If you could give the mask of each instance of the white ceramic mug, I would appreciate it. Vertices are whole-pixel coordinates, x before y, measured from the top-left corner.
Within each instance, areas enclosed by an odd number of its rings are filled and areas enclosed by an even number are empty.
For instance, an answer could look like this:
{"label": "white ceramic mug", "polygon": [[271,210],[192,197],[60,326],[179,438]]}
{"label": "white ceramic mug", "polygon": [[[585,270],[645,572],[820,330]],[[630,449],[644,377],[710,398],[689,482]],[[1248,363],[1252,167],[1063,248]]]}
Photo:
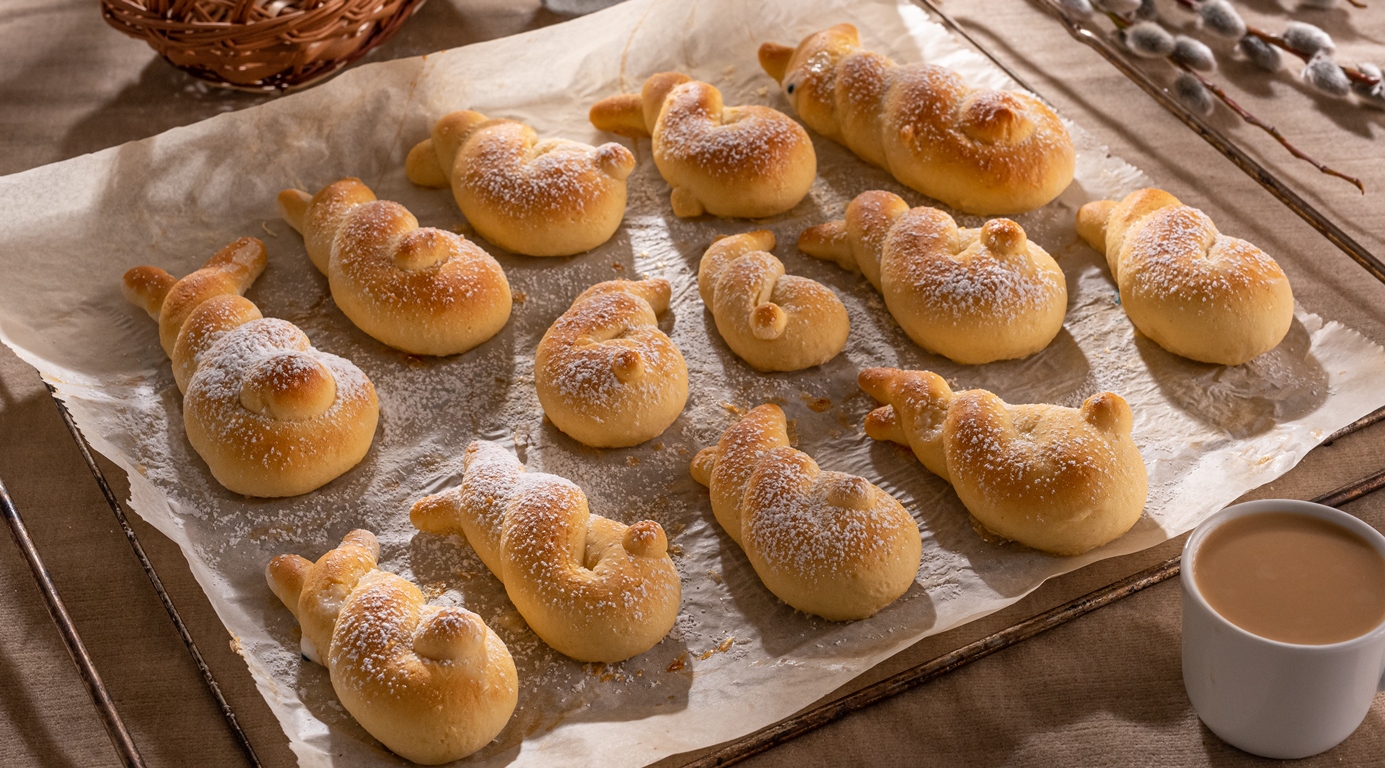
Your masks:
{"label": "white ceramic mug", "polygon": [[1351,640],[1327,645],[1305,645],[1280,642],[1255,635],[1231,623],[1213,610],[1195,585],[1194,571],[1199,547],[1212,530],[1231,519],[1270,512],[1291,512],[1320,518],[1359,534],[1385,559],[1385,536],[1353,516],[1319,504],[1293,500],[1261,500],[1230,506],[1200,524],[1185,544],[1182,557],[1182,667],[1186,691],[1200,719],[1221,739],[1249,753],[1277,759],[1302,758],[1325,751],[1345,740],[1365,719],[1377,690],[1385,690],[1385,622]]}

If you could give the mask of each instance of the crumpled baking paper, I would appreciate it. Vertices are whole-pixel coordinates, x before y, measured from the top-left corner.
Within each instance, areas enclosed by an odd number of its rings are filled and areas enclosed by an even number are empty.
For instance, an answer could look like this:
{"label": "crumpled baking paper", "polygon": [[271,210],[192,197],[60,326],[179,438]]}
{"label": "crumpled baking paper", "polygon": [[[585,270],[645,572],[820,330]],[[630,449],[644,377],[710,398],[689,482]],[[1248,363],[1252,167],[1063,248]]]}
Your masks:
{"label": "crumpled baking paper", "polygon": [[[609,243],[573,259],[534,259],[489,249],[506,269],[518,302],[501,334],[467,355],[425,360],[388,349],[354,328],[336,308],[295,233],[275,217],[275,193],[355,176],[410,208],[425,226],[464,227],[448,191],[414,188],[402,173],[405,154],[439,116],[462,107],[526,121],[542,134],[604,143],[585,118],[590,104],[612,93],[637,91],[648,74],[675,68],[718,85],[729,103],[788,105],[755,61],[761,41],[787,43],[841,20],[859,25],[865,45],[907,62],[922,60],[955,68],[976,86],[1012,87],[996,68],[955,41],[914,6],[884,0],[636,2],[558,26],[419,58],[359,67],[314,90],[91,155],[0,179],[7,212],[0,220],[0,337],[56,387],[92,446],[130,473],[134,511],[178,542],[305,766],[397,764],[338,704],[325,669],[300,659],[296,623],[266,588],[262,568],[278,552],[318,557],[355,526],[380,536],[383,567],[413,579],[439,603],[464,605],[479,613],[505,640],[519,667],[520,704],[509,727],[470,764],[633,766],[745,734],[800,709],[908,644],[1012,604],[1046,579],[1096,560],[1145,548],[1186,530],[1242,493],[1282,475],[1328,434],[1384,402],[1385,354],[1358,334],[1301,310],[1286,340],[1274,351],[1235,369],[1191,363],[1135,336],[1099,256],[1079,242],[1072,225],[1078,205],[1152,183],[1074,125],[1078,177],[1060,200],[1017,219],[1066,271],[1070,298],[1065,328],[1047,349],[1027,359],[967,368],[925,353],[905,338],[865,279],[796,252],[795,239],[804,228],[841,215],[847,200],[877,187],[927,202],[830,141],[814,136],[820,172],[810,196],[791,212],[764,222],[674,218],[645,141],[630,143],[639,159],[624,225]],[[383,414],[373,448],[361,465],[316,493],[283,500],[244,499],[219,487],[184,438],[179,396],[150,318],[120,297],[120,276],[128,267],[151,263],[185,275],[225,243],[246,234],[262,237],[270,250],[270,267],[248,294],[266,314],[298,323],[320,348],[352,359],[374,380]],[[874,404],[854,384],[859,369],[877,365],[933,369],[958,386],[990,388],[1009,401],[1075,404],[1103,389],[1123,394],[1135,411],[1134,434],[1150,472],[1146,514],[1127,536],[1078,558],[1057,558],[980,538],[953,492],[905,451],[866,439],[861,421]],[[411,501],[459,482],[461,451],[475,438],[501,442],[535,469],[567,477],[586,490],[594,512],[629,523],[651,516],[667,529],[684,586],[683,610],[673,632],[654,650],[619,665],[583,665],[556,655],[532,634],[465,541],[416,533],[406,517]],[[687,463],[745,410],[763,402],[779,402],[793,421],[797,444],[829,469],[861,474],[899,497],[919,522],[925,550],[916,585],[872,619],[840,625],[797,613],[770,595],[711,515],[706,491],[691,480]],[[532,353],[544,330],[590,283],[639,275],[662,276],[674,283],[672,311],[661,321],[688,361],[691,395],[682,417],[661,437],[629,450],[595,450],[578,445],[544,421],[533,390]],[[842,296],[853,324],[846,352],[822,367],[788,374],[756,374],[728,351],[696,292],[696,264],[713,237],[762,227],[775,231],[788,272],[818,279]]]}

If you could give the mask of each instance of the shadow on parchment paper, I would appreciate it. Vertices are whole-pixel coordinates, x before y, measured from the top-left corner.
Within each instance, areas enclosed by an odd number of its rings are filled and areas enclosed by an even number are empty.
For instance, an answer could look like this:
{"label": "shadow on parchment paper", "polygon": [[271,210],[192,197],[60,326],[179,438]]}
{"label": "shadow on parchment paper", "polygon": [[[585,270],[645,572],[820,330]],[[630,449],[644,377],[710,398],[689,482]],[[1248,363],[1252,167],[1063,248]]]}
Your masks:
{"label": "shadow on parchment paper", "polygon": [[947,482],[924,467],[907,447],[885,442],[874,442],[870,447],[870,459],[879,476],[904,493],[901,500],[920,524],[926,539],[930,538],[939,547],[964,559],[972,573],[997,593],[1006,597],[1014,597],[1032,590],[1036,572],[1048,571],[1055,557],[985,532],[973,518]]}
{"label": "shadow on parchment paper", "polygon": [[1136,347],[1162,393],[1177,407],[1200,421],[1241,439],[1264,433],[1279,423],[1295,420],[1313,412],[1324,403],[1328,395],[1328,376],[1311,352],[1311,338],[1296,316],[1285,338],[1275,349],[1239,366],[1224,366],[1193,361],[1171,353],[1140,333],[1135,334]]}

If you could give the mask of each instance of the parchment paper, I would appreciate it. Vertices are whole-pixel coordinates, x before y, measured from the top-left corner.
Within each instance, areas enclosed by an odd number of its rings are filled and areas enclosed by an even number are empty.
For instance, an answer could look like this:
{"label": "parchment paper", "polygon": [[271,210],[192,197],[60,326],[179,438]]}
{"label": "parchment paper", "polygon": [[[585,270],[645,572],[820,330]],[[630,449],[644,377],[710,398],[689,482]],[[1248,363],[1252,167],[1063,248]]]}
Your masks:
{"label": "parchment paper", "polygon": [[[625,223],[612,242],[570,259],[530,259],[494,250],[517,294],[513,318],[500,335],[464,356],[424,360],[387,349],[355,329],[336,308],[295,233],[274,217],[274,194],[293,185],[311,190],[352,174],[410,208],[425,225],[466,229],[447,191],[414,189],[403,176],[403,157],[437,117],[460,107],[527,121],[542,134],[607,142],[585,119],[592,102],[673,68],[719,85],[729,102],[788,106],[756,64],[756,49],[765,39],[788,43],[843,19],[857,23],[866,45],[903,61],[925,60],[955,68],[976,85],[1010,87],[1002,73],[955,42],[914,7],[884,0],[636,2],[555,27],[430,56],[359,68],[308,92],[92,155],[0,179],[7,214],[0,218],[0,337],[56,387],[92,446],[130,473],[133,509],[180,545],[305,766],[398,763],[343,712],[323,668],[300,659],[295,622],[264,585],[263,566],[281,551],[317,557],[353,527],[368,527],[381,537],[383,567],[414,579],[439,602],[473,608],[503,637],[520,668],[521,703],[508,729],[471,764],[632,766],[744,734],[795,711],[919,638],[999,610],[1053,576],[1102,558],[1146,548],[1188,529],[1233,498],[1286,472],[1325,435],[1385,402],[1385,353],[1350,330],[1302,311],[1279,349],[1237,369],[1191,363],[1135,336],[1100,258],[1077,240],[1072,223],[1078,205],[1152,183],[1073,125],[1079,152],[1077,180],[1056,203],[1019,218],[1031,237],[1053,253],[1068,276],[1070,304],[1064,330],[1046,350],[1025,360],[965,368],[924,353],[903,335],[864,279],[799,254],[792,245],[803,228],[839,216],[855,193],[883,187],[918,205],[927,202],[829,141],[815,137],[820,174],[810,197],[788,214],[766,222],[677,219],[642,141]],[[270,248],[270,268],[248,294],[265,313],[298,323],[320,348],[354,359],[379,388],[383,418],[372,451],[359,467],[317,492],[286,500],[250,500],[221,489],[185,440],[178,395],[153,322],[119,296],[122,271],[148,262],[185,275],[223,244],[241,235],[260,235]],[[1106,388],[1124,395],[1135,412],[1135,436],[1151,474],[1145,517],[1124,538],[1079,558],[1056,558],[979,538],[953,492],[905,451],[866,439],[860,423],[873,404],[854,384],[857,370],[874,364],[936,370],[960,387],[987,387],[1010,401],[1074,404]],[[609,667],[572,663],[537,641],[465,541],[416,533],[407,522],[410,502],[459,481],[461,449],[478,436],[512,447],[532,468],[568,477],[586,490],[594,512],[627,522],[652,516],[668,530],[685,589],[682,613],[670,637],[641,657]],[[797,444],[827,468],[861,474],[898,496],[919,522],[925,551],[916,586],[869,621],[837,625],[795,612],[770,595],[711,516],[706,492],[689,478],[687,462],[749,406],[779,402],[794,421]],[[634,449],[599,451],[580,446],[545,423],[533,392],[532,351],[541,334],[583,288],[602,279],[660,275],[674,282],[674,306],[662,323],[688,360],[692,395],[680,419],[658,439]],[[713,236],[772,228],[788,270],[831,285],[848,306],[853,328],[846,353],[820,368],[789,374],[757,375],[729,352],[696,294],[695,266]]]}

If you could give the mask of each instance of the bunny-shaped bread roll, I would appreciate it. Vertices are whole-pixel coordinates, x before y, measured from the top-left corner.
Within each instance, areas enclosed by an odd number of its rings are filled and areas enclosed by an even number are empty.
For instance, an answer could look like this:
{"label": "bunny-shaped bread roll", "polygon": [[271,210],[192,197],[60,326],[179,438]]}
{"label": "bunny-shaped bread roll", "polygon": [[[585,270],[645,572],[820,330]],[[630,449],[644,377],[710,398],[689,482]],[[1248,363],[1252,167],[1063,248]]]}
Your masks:
{"label": "bunny-shaped bread roll", "polygon": [[763,230],[720,238],[706,251],[699,264],[698,281],[700,295],[714,317],[718,331],[731,349],[751,366],[762,371],[792,371],[819,365],[832,359],[844,348],[849,332],[849,320],[843,303],[831,290],[814,280],[786,274],[783,263],[768,252],[776,245],[773,233]]}
{"label": "bunny-shaped bread roll", "polygon": [[1077,230],[1086,242],[1105,255],[1120,292],[1121,304],[1135,327],[1166,350],[1202,362],[1232,365],[1242,364],[1276,347],[1288,332],[1293,318],[1294,300],[1287,277],[1273,259],[1248,241],[1222,235],[1204,211],[1184,205],[1169,193],[1156,189],[1141,189],[1119,201],[1097,201],[1082,206],[1077,215]]}
{"label": "bunny-shaped bread roll", "polygon": [[850,24],[841,24],[805,37],[796,48],[765,42],[758,51],[762,68],[781,85],[802,120],[813,130],[844,144],[862,158],[889,171],[899,182],[963,212],[978,214],[1013,214],[1037,208],[1056,198],[1071,183],[1076,157],[1069,134],[1056,114],[1036,98],[1020,92],[970,89],[958,74],[946,68],[924,64],[901,65],[880,54],[860,49],[858,30]]}
{"label": "bunny-shaped bread roll", "polygon": [[716,446],[701,450],[690,465],[693,478],[709,488],[713,512],[720,525],[741,548],[767,588],[792,607],[836,622],[868,618],[899,597],[913,584],[921,562],[921,541],[917,525],[897,500],[861,477],[822,470],[809,455],[790,447],[784,413],[777,405],[767,404],[754,408],[724,433]]}
{"label": "bunny-shaped bread roll", "polygon": [[1063,272],[1045,250],[1028,239],[1022,227],[1008,219],[993,219],[978,229],[960,229],[953,218],[940,210],[924,207],[910,209],[904,199],[885,191],[870,191],[857,196],[847,207],[845,219],[809,228],[799,237],[799,249],[814,257],[835,261],[847,269],[860,270],[882,294],[888,309],[907,334],[920,346],[963,364],[978,364],[1027,356],[1045,348],[1059,332],[1066,313],[1067,289]]}
{"label": "bunny-shaped bread roll", "polygon": [[860,388],[884,405],[867,416],[864,429],[871,438],[909,446],[928,470],[949,481],[965,506],[982,526],[1000,536],[1055,555],[1077,555],[1112,541],[1128,531],[1140,517],[1147,497],[1147,471],[1131,436],[1132,412],[1123,398],[1108,391],[1089,397],[1079,409],[1042,404],[1010,405],[986,390],[952,391],[941,377],[931,372],[873,368],[859,373]]}
{"label": "bunny-shaped bread roll", "polygon": [[463,534],[492,573],[502,581],[511,600],[534,632],[554,649],[582,662],[618,662],[649,650],[671,630],[680,609],[681,591],[680,579],[667,551],[667,539],[660,524],[647,520],[627,525],[590,513],[584,492],[567,479],[548,474],[526,472],[522,464],[508,451],[495,444],[475,440],[466,450],[462,485],[415,502],[409,517],[419,530],[442,535]]}
{"label": "bunny-shaped bread roll", "polygon": [[718,88],[679,73],[667,72],[648,77],[640,94],[623,94],[602,100],[590,109],[590,120],[595,127],[629,137],[652,137],[652,153],[658,170],[672,188],[671,202],[675,216],[692,217],[707,213],[721,217],[761,218],[776,215],[794,207],[807,193],[816,176],[816,155],[807,133],[798,123],[777,110],[761,106],[725,107]]}
{"label": "bunny-shaped bread roll", "polygon": [[433,228],[420,228],[416,219],[402,204],[379,200],[361,180],[349,177],[326,186],[314,196],[297,189],[284,190],[277,198],[281,217],[303,235],[309,258],[328,279],[334,302],[356,326],[383,343],[409,353],[421,355],[450,355],[467,351],[494,336],[507,322],[513,305],[508,281],[499,264],[486,252],[455,233]]}
{"label": "bunny-shaped bread roll", "polygon": [[470,110],[450,113],[436,122],[429,138],[416,145],[407,156],[406,171],[411,181],[424,187],[451,188],[458,207],[476,232],[490,242],[511,251],[530,256],[568,256],[589,250],[607,241],[617,231],[626,207],[626,179],[636,164],[630,151],[616,142],[596,147],[564,139],[540,139],[531,127],[512,120],[492,119]]}
{"label": "bunny-shaped bread roll", "polygon": [[654,278],[636,281],[620,280],[599,283],[586,289],[546,332],[535,350],[534,376],[538,397],[546,415],[560,431],[592,447],[622,447],[635,445],[661,434],[677,418],[688,398],[687,366],[675,343],[657,327],[658,317],[668,310],[672,286],[664,279]]}
{"label": "bunny-shaped bread roll", "polygon": [[395,753],[413,762],[432,765],[449,762],[473,753],[494,739],[507,724],[519,697],[516,668],[505,644],[477,615],[463,608],[429,606],[418,588],[405,579],[377,568],[378,542],[370,531],[354,530],[315,563],[293,554],[278,555],[265,568],[270,589],[290,609],[302,628],[302,655],[328,668],[332,685],[344,707],[367,731]]}
{"label": "bunny-shaped bread roll", "polygon": [[175,379],[184,393],[183,418],[189,442],[208,465],[214,477],[229,490],[249,496],[277,497],[299,495],[320,487],[355,466],[368,452],[378,420],[378,400],[372,384],[362,371],[348,360],[316,350],[299,327],[280,319],[263,318],[255,305],[241,295],[265,269],[266,255],[262,241],[244,237],[223,248],[200,269],[178,281],[159,267],[134,267],[125,274],[122,285],[127,298],[159,321],[161,342],[172,361]]}

